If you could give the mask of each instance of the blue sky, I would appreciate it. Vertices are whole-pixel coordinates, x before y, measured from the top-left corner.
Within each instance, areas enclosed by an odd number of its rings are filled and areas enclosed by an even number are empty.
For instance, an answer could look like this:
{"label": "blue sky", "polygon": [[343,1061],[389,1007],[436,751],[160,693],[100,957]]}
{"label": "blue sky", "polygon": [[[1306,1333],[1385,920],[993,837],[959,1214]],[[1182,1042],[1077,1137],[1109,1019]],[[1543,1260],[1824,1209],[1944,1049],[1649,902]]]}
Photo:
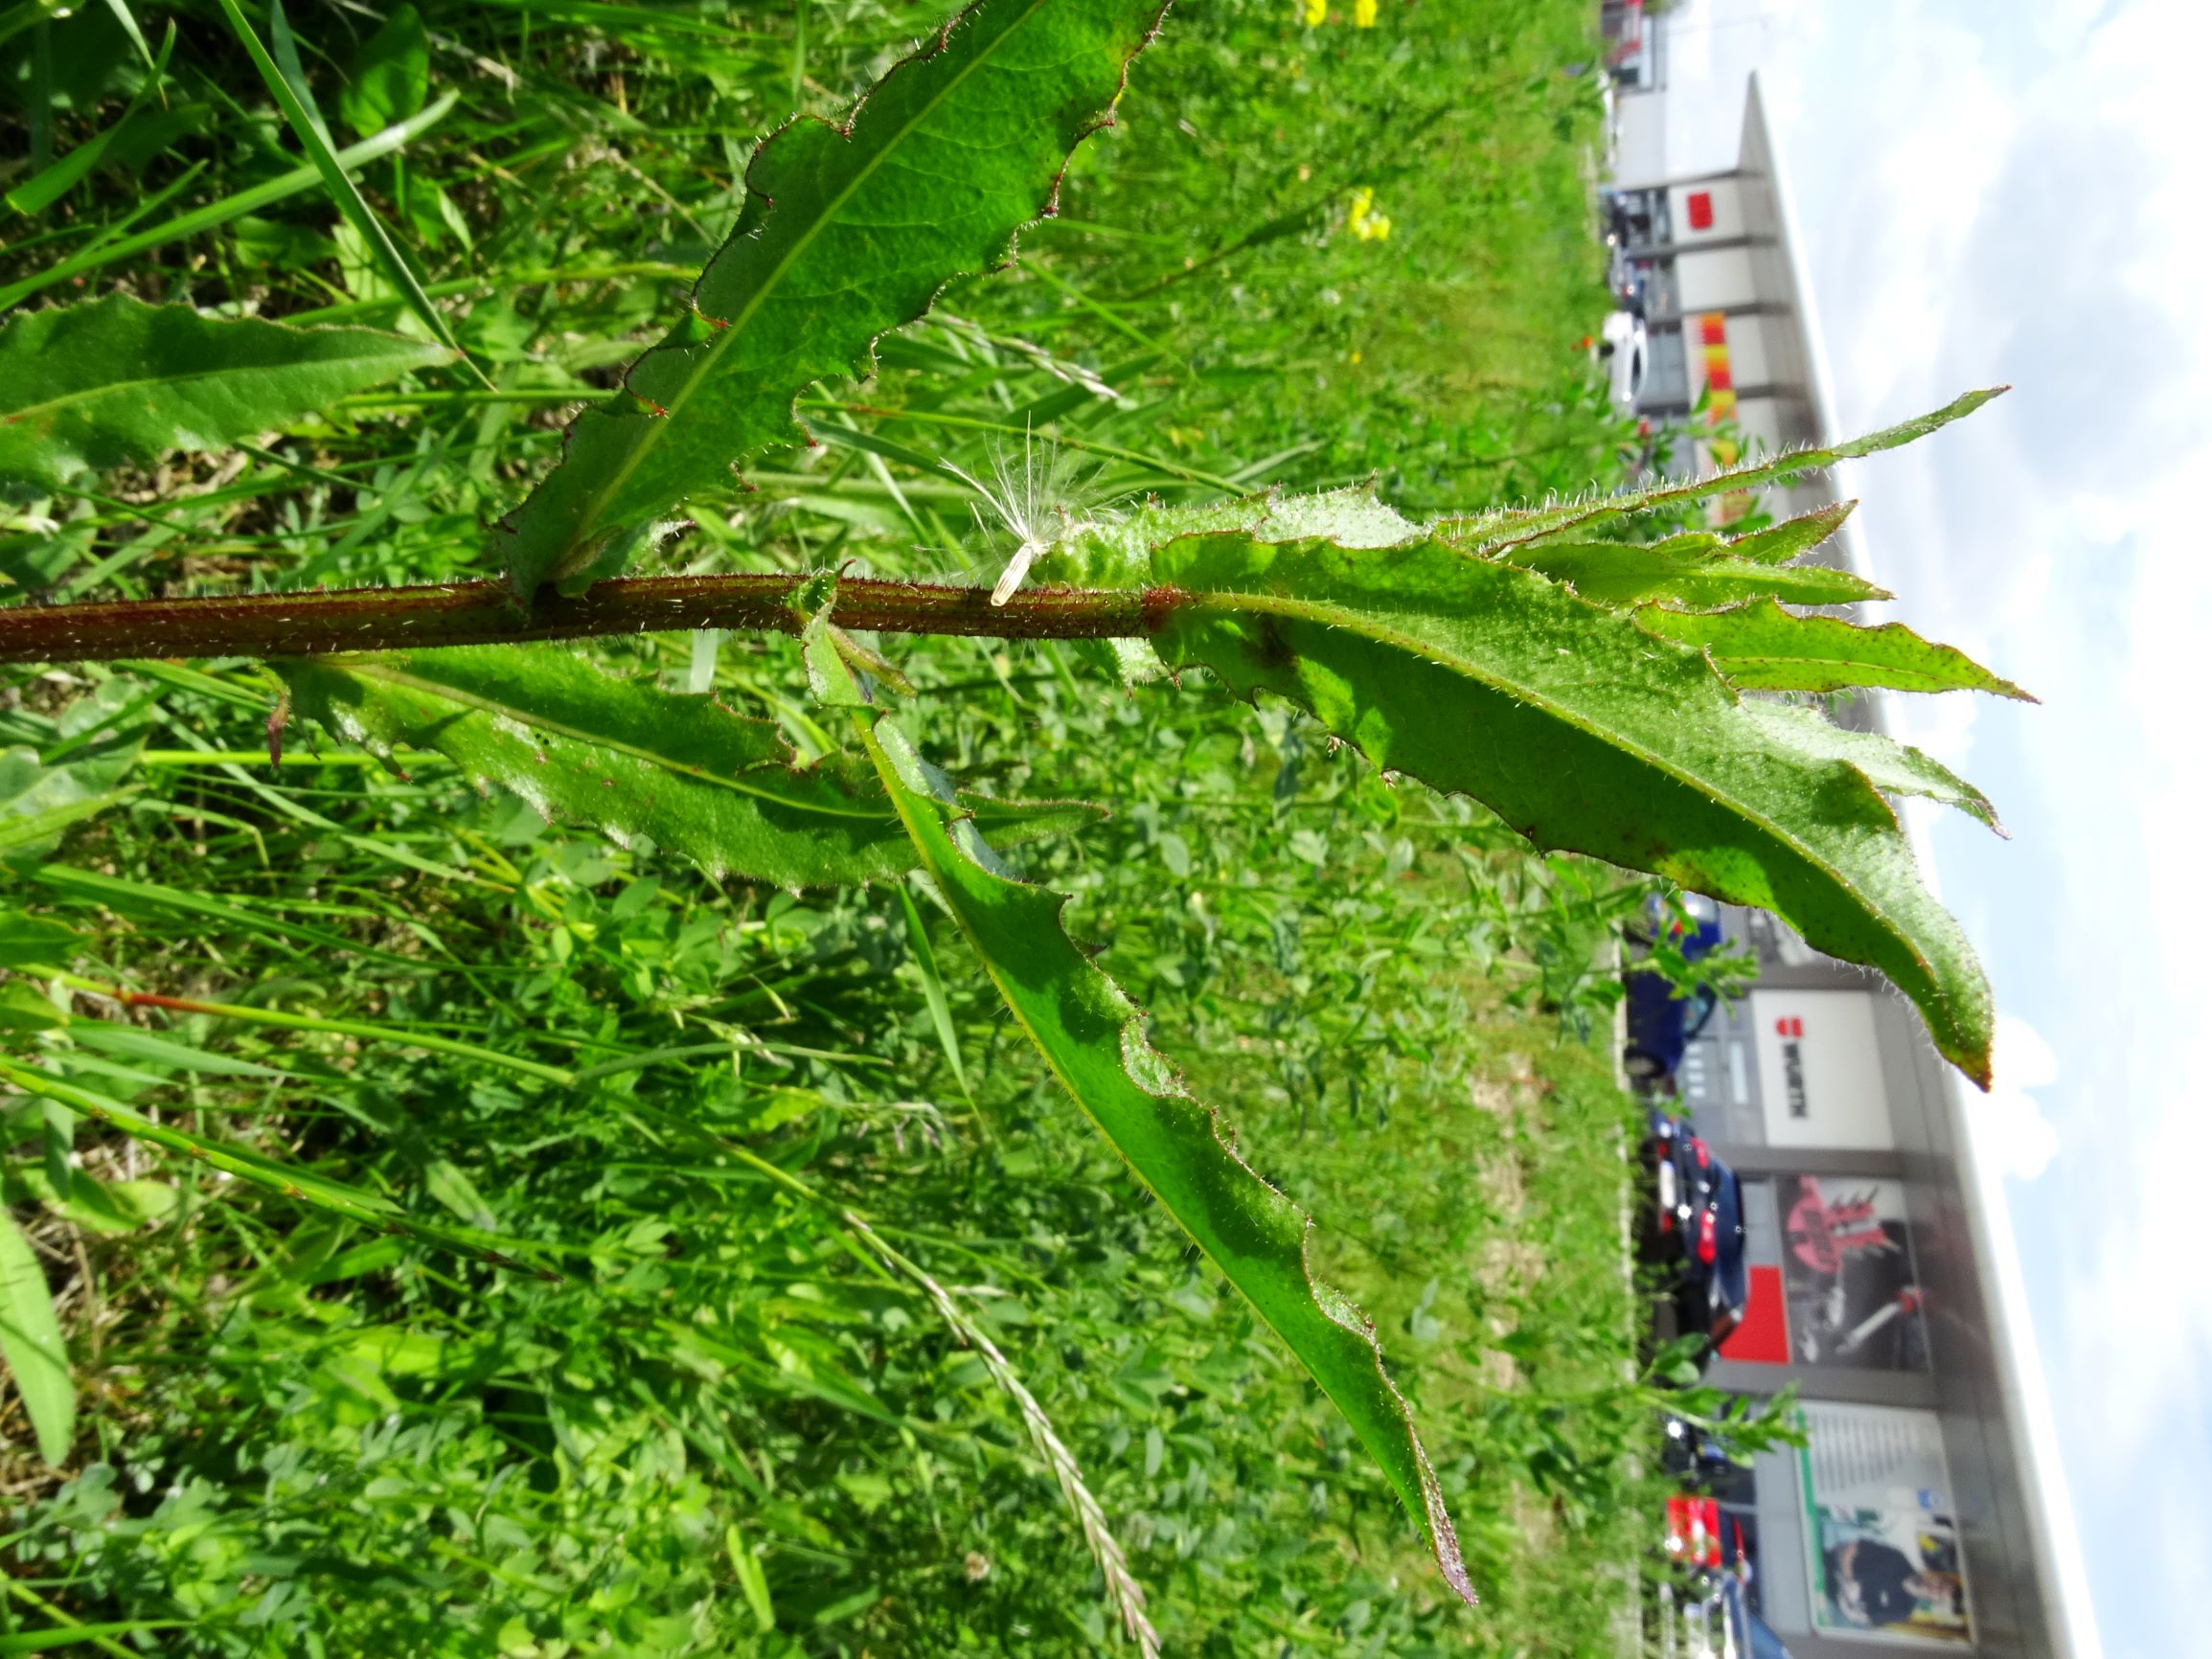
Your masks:
{"label": "blue sky", "polygon": [[1974,1139],[2005,1195],[2098,1631],[2111,1659],[2206,1651],[2202,1583],[2212,1557],[2212,1278],[2200,1230],[2212,1180],[2212,1114],[2201,1076],[2212,1049],[2202,853],[2212,750],[2197,671],[2212,648],[2212,193],[2202,182],[2202,11],[2181,0],[1687,0],[1673,25],[1668,164],[1676,172],[1733,163],[1745,74],[1757,68],[1790,184],[1842,426],[1859,431],[1935,405],[1967,387],[2011,382],[2014,393],[1960,428],[1850,472],[1872,575],[1904,596],[1894,614],[1971,650],[2044,698],[2039,708],[1963,698],[1900,699],[1903,734],[1951,761],[1992,793],[2014,837],[2000,842],[1963,819],[1927,825],[1939,882],[1989,962],[2001,1011],[1996,1091],[1972,1108]]}

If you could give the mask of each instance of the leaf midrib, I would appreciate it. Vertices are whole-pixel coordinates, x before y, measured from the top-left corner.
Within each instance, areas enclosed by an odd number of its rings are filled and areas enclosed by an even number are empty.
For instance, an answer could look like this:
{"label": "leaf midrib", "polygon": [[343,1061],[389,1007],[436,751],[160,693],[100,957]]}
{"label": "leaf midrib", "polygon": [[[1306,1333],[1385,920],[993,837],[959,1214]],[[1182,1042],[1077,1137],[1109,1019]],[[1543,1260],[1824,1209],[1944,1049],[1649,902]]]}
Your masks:
{"label": "leaf midrib", "polygon": [[530,728],[594,747],[614,752],[654,766],[795,810],[829,818],[850,819],[865,823],[888,823],[894,814],[837,809],[747,784],[741,774],[722,776],[692,763],[673,760],[642,747],[547,718],[543,716],[404,670],[378,664],[343,664],[343,670],[364,679],[376,679],[443,698],[490,716],[505,716]]}
{"label": "leaf midrib", "polygon": [[[721,355],[734,343],[789,271],[858,190],[938,107],[1052,0],[1031,0],[1025,11],[939,90],[865,162],[757,285],[743,307],[716,334],[665,407],[667,416],[647,417],[650,424],[592,496],[582,524],[596,531],[604,508],[658,446],[673,419],[712,375]],[[938,52],[949,49],[949,37],[941,37]],[[850,143],[850,128],[840,129],[840,138]],[[573,549],[577,539],[572,534],[565,545]],[[925,57],[914,60],[918,67],[929,60]]]}
{"label": "leaf midrib", "polygon": [[[1987,689],[1980,686],[1962,686],[1932,672],[1904,665],[1869,662],[1839,655],[1795,654],[1771,650],[1752,652],[1736,651],[1706,644],[1703,648],[1724,674],[1739,671],[1734,665],[1791,667],[1832,670],[1839,675],[1872,668],[1898,680],[1915,680],[1923,683],[1911,685],[1885,683],[1885,689],[1913,691],[1934,693],[1954,690]],[[1845,684],[1855,686],[1868,683],[1851,679]]]}
{"label": "leaf midrib", "polygon": [[[1603,729],[1540,692],[1486,671],[1433,640],[1422,639],[1378,625],[1370,615],[1327,607],[1277,595],[1218,590],[1197,593],[1188,609],[1280,615],[1332,629],[1345,629],[1405,652],[1408,657],[1452,667],[1468,677],[1539,709],[1559,721],[1623,751],[1705,798],[1708,802],[1759,827],[1828,877],[1870,915],[1882,922],[1924,972],[1940,981],[1939,974],[1907,932],[1904,923],[1835,866],[1767,814],[1722,795],[1712,784],[1623,734]],[[1733,699],[1737,694],[1723,685],[1721,691]],[[1882,797],[1868,784],[1877,802]]]}

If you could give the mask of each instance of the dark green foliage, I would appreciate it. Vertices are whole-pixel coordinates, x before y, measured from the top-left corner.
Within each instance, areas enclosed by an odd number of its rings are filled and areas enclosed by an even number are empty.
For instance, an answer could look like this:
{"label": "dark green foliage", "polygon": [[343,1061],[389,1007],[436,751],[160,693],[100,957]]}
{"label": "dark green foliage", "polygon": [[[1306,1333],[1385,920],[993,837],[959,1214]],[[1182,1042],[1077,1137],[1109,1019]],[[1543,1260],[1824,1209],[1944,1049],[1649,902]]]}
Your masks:
{"label": "dark green foliage", "polygon": [[1541,848],[1565,847],[1786,917],[1817,949],[1879,966],[1920,1005],[1939,1048],[1971,1074],[1986,1079],[1993,1013],[1986,983],[1958,925],[1923,888],[1903,829],[1876,787],[1938,793],[1985,816],[1988,804],[1918,755],[1872,735],[1842,732],[1810,713],[1741,704],[1695,650],[1676,648],[1528,571],[1466,556],[1426,536],[1380,549],[1215,534],[1168,540],[1152,557],[1155,578],[1196,596],[1154,642],[1171,666],[1204,665],[1243,694],[1265,690],[1292,698],[1380,766],[1482,801]]}
{"label": "dark green foliage", "polygon": [[0,328],[0,494],[50,493],[86,472],[154,464],[171,450],[216,450],[368,387],[449,357],[444,349],[362,328],[296,329],[247,319],[222,322],[181,306],[150,307],[118,294],[86,306],[17,314]]}
{"label": "dark green foliage", "polygon": [[[1035,1048],[955,928],[963,894],[905,870],[883,798],[787,642],[699,637],[286,668],[300,705],[377,749],[266,752],[275,680],[237,661],[11,672],[0,709],[0,852],[23,877],[0,902],[5,1197],[58,1309],[84,1403],[53,1475],[12,1394],[0,1406],[12,1520],[0,1632],[39,1638],[66,1617],[179,1654],[1086,1654],[1108,1643],[1111,1534],[1176,1653],[1595,1652],[1647,1526],[1630,1465],[1650,1428],[1617,1246],[1628,1107],[1583,1037],[1617,995],[1602,953],[1652,889],[1527,845],[1473,806],[1378,773],[1285,701],[1114,682],[1157,667],[1141,648],[859,641],[834,660],[917,691],[898,719],[979,814],[942,839],[1070,827],[1038,794],[1095,798],[1112,816],[1017,851],[1034,938],[992,932],[994,962],[1030,952],[1101,1019],[1094,1042]],[[37,157],[122,129],[0,247],[0,305],[117,280],[144,297],[289,322],[449,325],[493,390],[423,348],[409,384],[297,401],[148,480],[71,474],[0,527],[0,576],[34,602],[440,579],[485,570],[490,529],[527,496],[519,583],[631,557],[646,571],[991,572],[1029,533],[978,546],[961,477],[1056,444],[1067,470],[1035,580],[1142,579],[1184,503],[1368,477],[1418,511],[1605,489],[1639,453],[1572,348],[1603,304],[1582,178],[1597,112],[1589,8],[1552,0],[1460,0],[1309,31],[1282,4],[1194,7],[1148,55],[1008,274],[963,283],[919,326],[868,342],[1000,253],[1114,93],[1150,13],[1105,0],[988,1],[836,131],[786,116],[833,117],[945,22],[936,1],[857,9],[445,1],[384,11],[189,12],[157,86],[106,7],[34,24],[50,78],[10,74]],[[1372,1315],[1432,1463],[1431,1486],[1359,1333],[1329,1329],[1369,1398],[1339,1414],[1267,1323],[1307,1294],[1288,1201],[1266,1196],[1278,1306],[1250,1306],[1054,1084],[1047,1065],[1130,1086],[1122,1039],[1174,1057],[1257,1175],[1316,1215],[1311,1269]],[[1980,800],[1912,756],[1740,707],[1699,656],[1508,562],[1512,543],[1627,534],[1636,503],[1585,501],[1451,525],[1473,579],[1611,650],[1639,649],[1870,820],[1881,787]],[[855,241],[829,171],[974,146],[978,127],[874,128],[963,63],[1023,107],[986,147],[987,192],[928,185],[924,214]],[[1362,496],[1222,508],[1220,551],[1331,534],[1386,548],[1407,528]],[[862,809],[821,875],[903,878],[793,895],[760,780]],[[1478,1611],[1448,1598],[1400,1499],[1453,1510]],[[620,390],[622,366],[674,329],[629,385],[739,361],[668,420]],[[1795,582],[1784,539],[1696,550]],[[757,264],[802,217],[831,239],[768,282]],[[323,110],[374,138],[301,167]],[[421,261],[420,296],[378,253],[355,201]],[[1152,1153],[1220,1151],[1209,1121]]]}
{"label": "dark green foliage", "polygon": [[1444,1497],[1404,1400],[1386,1375],[1371,1326],[1341,1290],[1311,1278],[1308,1263],[1310,1218],[1234,1150],[1235,1130],[1188,1090],[1145,1036],[1142,1016],[1121,989],[1075,946],[1060,926],[1061,895],[1011,877],[948,799],[938,796],[904,733],[866,713],[848,677],[832,699],[848,705],[927,873],[1018,1023],[1060,1082],[1161,1203],[1292,1352],[1341,1412],[1425,1534],[1448,1583],[1466,1600],[1474,1600]]}
{"label": "dark green foliage", "polygon": [[[997,1391],[920,1298],[868,1273],[832,1213],[794,1200],[738,1153],[766,1158],[866,1216],[960,1294],[1040,1398],[1105,1506],[1173,1649],[1336,1651],[1350,1630],[1410,1653],[1477,1651],[1536,1625],[1570,1653],[1605,1621],[1580,1576],[1639,1545],[1611,1482],[1649,1407],[1618,1375],[1630,1340],[1610,1239],[1624,1173],[1613,1149],[1624,1107],[1600,1061],[1496,1000],[1551,928],[1551,880],[1475,814],[1388,788],[1305,721],[1200,696],[1073,694],[1045,655],[1015,670],[1021,706],[977,707],[924,690],[933,748],[992,754],[1004,788],[1060,776],[1117,809],[1080,840],[1040,844],[1032,874],[1079,894],[1076,920],[1267,1176],[1317,1209],[1315,1270],[1374,1316],[1417,1409],[1485,1608],[1449,1619],[1397,1501],[1333,1407],[1020,1049],[992,990],[924,898],[982,1113],[959,1107],[891,893],[725,901],[686,861],[561,833],[431,757],[409,757],[410,780],[297,758],[271,798],[333,825],[264,811],[265,873],[244,835],[213,826],[210,851],[237,873],[227,904],[278,921],[304,915],[400,953],[405,966],[229,929],[227,989],[307,1018],[290,1029],[152,1010],[149,1031],[189,1055],[118,1054],[86,1040],[113,1008],[90,1001],[46,1059],[86,1090],[192,1111],[290,1163],[345,1179],[561,1274],[557,1283],[331,1220],[271,1190],[244,1193],[184,1159],[136,1167],[183,1193],[166,1225],[88,1242],[103,1279],[103,1415],[37,1524],[17,1570],[72,1607],[193,1619],[171,1651],[294,1651],[312,1629],[335,1651],[477,1652],[507,1626],[670,1651],[1084,1651],[1100,1607],[1081,1543]],[[200,878],[186,813],[254,809],[255,792],[216,765],[155,770],[164,811],[98,825],[78,853],[157,890]],[[210,920],[88,890],[51,910],[82,929],[71,956],[87,978],[178,991]],[[171,689],[159,726],[231,748],[258,738],[259,711]],[[780,1633],[763,1638],[727,1539],[759,1560]],[[86,1183],[136,1178],[118,1145],[83,1139]],[[788,688],[797,666],[771,647],[727,666]],[[412,1052],[429,1034],[467,1038],[512,1064]],[[517,1063],[612,1071],[577,1085],[520,1071]],[[316,1029],[367,1015],[383,1042]],[[1191,898],[1162,911],[1163,877]]]}
{"label": "dark green foliage", "polygon": [[[857,758],[832,754],[802,768],[774,721],[740,717],[712,697],[681,697],[641,681],[615,681],[565,648],[492,648],[300,661],[282,665],[296,712],[390,760],[401,749],[434,750],[453,761],[480,787],[510,790],[549,819],[599,828],[624,840],[642,836],[717,875],[793,889],[855,883],[901,874],[915,862],[904,830],[869,769]],[[967,803],[984,830],[1011,842],[1081,827],[1098,814],[1079,804],[1014,803],[979,798]]]}

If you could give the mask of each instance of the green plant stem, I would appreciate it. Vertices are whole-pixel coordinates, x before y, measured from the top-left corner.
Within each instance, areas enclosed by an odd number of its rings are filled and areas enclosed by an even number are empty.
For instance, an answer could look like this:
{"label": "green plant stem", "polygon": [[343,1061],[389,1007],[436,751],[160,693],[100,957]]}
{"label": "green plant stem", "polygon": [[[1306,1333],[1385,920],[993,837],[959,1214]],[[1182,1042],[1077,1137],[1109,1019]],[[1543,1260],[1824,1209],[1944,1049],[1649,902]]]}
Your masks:
{"label": "green plant stem", "polygon": [[[130,658],[286,657],[710,628],[797,633],[801,622],[789,606],[804,575],[771,574],[619,580],[600,582],[573,599],[546,592],[526,607],[503,584],[488,580],[429,585],[0,608],[0,663],[113,661]],[[1041,588],[1016,593],[1004,606],[992,606],[985,588],[854,579],[839,585],[838,624],[846,629],[1011,639],[1135,638],[1155,633],[1185,597],[1174,587],[1102,590]]]}

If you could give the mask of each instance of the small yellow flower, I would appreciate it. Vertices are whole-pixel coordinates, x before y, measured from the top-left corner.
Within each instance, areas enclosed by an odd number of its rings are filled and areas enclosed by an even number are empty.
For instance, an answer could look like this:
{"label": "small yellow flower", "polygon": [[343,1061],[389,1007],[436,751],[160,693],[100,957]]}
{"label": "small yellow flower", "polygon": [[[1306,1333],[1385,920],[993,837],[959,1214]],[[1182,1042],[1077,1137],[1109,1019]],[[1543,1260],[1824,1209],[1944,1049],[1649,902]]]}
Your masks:
{"label": "small yellow flower", "polygon": [[1377,22],[1379,7],[1379,0],[1355,0],[1354,18],[1355,26],[1361,29],[1373,28]]}
{"label": "small yellow flower", "polygon": [[1328,14],[1328,0],[1303,0],[1303,15],[1306,26],[1310,28],[1318,28],[1326,21]]}
{"label": "small yellow flower", "polygon": [[1348,229],[1361,240],[1387,240],[1392,227],[1389,216],[1374,213],[1373,193],[1369,187],[1358,187],[1352,194],[1347,220]]}

